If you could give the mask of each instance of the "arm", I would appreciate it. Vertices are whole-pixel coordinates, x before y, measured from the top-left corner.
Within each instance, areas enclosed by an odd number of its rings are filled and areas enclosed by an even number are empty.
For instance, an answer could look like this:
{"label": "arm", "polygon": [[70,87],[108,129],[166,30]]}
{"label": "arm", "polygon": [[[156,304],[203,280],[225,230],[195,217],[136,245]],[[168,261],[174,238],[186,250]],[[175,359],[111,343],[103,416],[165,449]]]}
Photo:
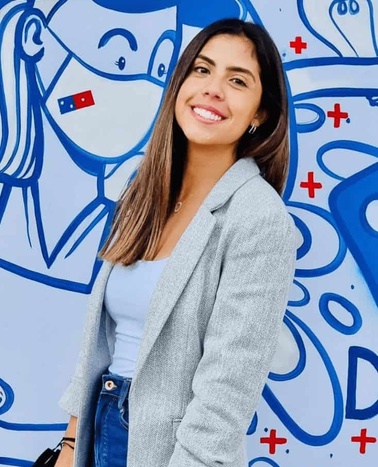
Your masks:
{"label": "arm", "polygon": [[[72,467],[74,458],[74,450],[67,445],[63,445],[56,464],[55,467]],[[77,418],[72,416],[71,415],[67,429],[65,433],[64,437],[76,438],[76,434]],[[70,443],[71,445],[74,443]]]}
{"label": "arm", "polygon": [[196,370],[192,384],[193,398],[177,431],[177,439],[169,467],[219,467],[233,462],[243,442],[247,430],[258,403],[273,358],[293,276],[295,257],[295,227],[286,212],[274,210],[274,212],[255,214],[249,221],[243,220],[243,225],[235,226],[228,244],[216,299],[205,335],[203,355]]}

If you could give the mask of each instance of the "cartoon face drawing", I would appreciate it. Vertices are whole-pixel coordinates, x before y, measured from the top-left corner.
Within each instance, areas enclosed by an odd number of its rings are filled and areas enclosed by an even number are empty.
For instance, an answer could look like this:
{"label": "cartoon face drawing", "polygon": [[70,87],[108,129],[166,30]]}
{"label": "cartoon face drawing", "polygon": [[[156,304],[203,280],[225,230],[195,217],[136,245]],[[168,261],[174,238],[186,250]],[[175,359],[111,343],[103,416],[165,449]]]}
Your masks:
{"label": "cartoon face drawing", "polygon": [[[107,9],[91,0],[74,1],[70,0],[65,2],[48,17],[46,28],[40,33],[43,50],[41,56],[34,55],[39,92],[48,119],[66,145],[79,147],[82,153],[111,162],[118,162],[131,156],[146,142],[161,100],[166,80],[171,70],[176,46],[176,8],[147,12],[135,19],[135,15]],[[29,48],[36,45],[38,33],[36,19],[32,17],[25,21],[30,23],[25,49],[27,54]]]}
{"label": "cartoon face drawing", "polygon": [[[106,2],[90,0],[28,1],[10,0],[1,10],[0,44],[3,59],[0,65],[1,113],[0,156],[0,225],[2,234],[18,247],[0,251],[0,265],[21,275],[56,286],[75,290],[89,291],[100,266],[96,255],[112,215],[116,198],[140,160],[161,102],[167,80],[176,62],[181,43],[181,36],[175,1],[163,0],[152,6],[139,3],[135,14],[134,2]],[[93,265],[90,270],[77,274],[79,263]],[[51,224],[51,214],[57,208],[62,215]],[[6,54],[13,42],[15,54]],[[24,228],[20,229],[14,222],[15,217]]]}

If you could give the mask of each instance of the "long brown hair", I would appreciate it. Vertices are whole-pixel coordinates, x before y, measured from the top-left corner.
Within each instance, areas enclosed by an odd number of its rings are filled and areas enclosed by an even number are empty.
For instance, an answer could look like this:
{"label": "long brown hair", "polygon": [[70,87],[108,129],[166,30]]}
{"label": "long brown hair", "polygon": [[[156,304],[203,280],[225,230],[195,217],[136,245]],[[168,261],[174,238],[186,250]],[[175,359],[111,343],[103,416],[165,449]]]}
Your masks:
{"label": "long brown hair", "polygon": [[180,88],[191,69],[194,60],[211,37],[221,34],[247,37],[254,45],[261,72],[262,91],[261,107],[267,117],[252,137],[247,131],[241,138],[237,147],[236,158],[254,157],[264,178],[275,188],[277,192],[281,193],[286,179],[288,167],[288,113],[285,83],[280,56],[269,34],[261,27],[255,24],[235,19],[226,19],[214,23],[206,27],[192,40],[183,53],[170,80],[147,150],[136,176],[120,197],[110,235],[100,253],[103,258],[111,262],[129,265],[140,259],[151,260],[155,257],[162,231],[173,209],[181,188],[186,157],[187,147],[186,139],[176,121],[174,113],[176,99]]}

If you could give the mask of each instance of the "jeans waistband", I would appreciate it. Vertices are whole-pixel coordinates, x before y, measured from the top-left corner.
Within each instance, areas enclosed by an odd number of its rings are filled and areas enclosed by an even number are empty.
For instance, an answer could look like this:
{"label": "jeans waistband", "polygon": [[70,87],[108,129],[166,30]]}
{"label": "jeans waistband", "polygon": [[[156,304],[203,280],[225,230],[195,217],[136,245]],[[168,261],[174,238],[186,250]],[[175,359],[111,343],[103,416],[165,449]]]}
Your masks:
{"label": "jeans waistband", "polygon": [[107,395],[118,398],[118,407],[121,408],[125,401],[128,397],[131,385],[132,378],[125,378],[119,375],[109,372],[102,375],[102,382],[101,395]]}

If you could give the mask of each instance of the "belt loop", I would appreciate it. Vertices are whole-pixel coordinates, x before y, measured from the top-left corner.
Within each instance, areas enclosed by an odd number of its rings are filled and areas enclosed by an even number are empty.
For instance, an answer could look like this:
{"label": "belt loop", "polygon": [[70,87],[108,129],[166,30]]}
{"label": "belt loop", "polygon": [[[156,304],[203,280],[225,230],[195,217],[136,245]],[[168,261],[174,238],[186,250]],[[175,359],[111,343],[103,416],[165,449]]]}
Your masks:
{"label": "belt loop", "polygon": [[121,388],[118,400],[118,409],[121,409],[125,401],[128,396],[129,391],[131,383],[131,380],[129,379],[125,379],[127,380],[124,380]]}

